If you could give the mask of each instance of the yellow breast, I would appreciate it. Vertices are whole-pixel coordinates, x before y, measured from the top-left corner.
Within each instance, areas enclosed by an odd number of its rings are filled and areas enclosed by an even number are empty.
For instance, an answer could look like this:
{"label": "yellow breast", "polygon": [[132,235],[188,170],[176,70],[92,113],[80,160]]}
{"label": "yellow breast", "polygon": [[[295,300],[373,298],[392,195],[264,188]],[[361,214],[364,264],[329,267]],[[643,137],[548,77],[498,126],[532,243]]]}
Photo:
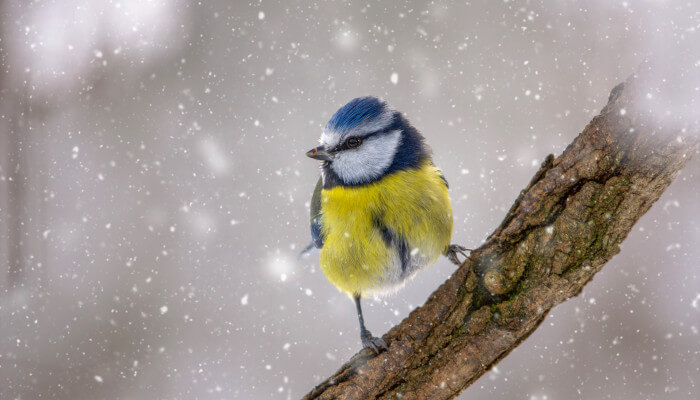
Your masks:
{"label": "yellow breast", "polygon": [[447,188],[438,168],[428,161],[419,168],[400,171],[387,176],[371,184],[355,187],[338,186],[322,191],[321,216],[322,230],[325,240],[321,253],[321,266],[327,278],[340,290],[350,294],[379,293],[399,284],[406,277],[396,272],[396,249],[386,244],[380,227],[385,227],[405,240],[412,257],[426,265],[432,264],[445,250],[450,243],[453,221],[452,212]]}

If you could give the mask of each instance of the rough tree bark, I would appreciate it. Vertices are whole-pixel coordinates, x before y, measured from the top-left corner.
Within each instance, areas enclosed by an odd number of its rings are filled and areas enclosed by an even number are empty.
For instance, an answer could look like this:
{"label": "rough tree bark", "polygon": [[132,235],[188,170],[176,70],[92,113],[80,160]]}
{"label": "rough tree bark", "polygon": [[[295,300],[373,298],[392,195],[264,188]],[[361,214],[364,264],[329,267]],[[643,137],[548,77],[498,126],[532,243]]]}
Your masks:
{"label": "rough tree bark", "polygon": [[619,246],[636,222],[660,196],[699,147],[697,118],[677,118],[661,109],[667,106],[649,100],[676,95],[683,87],[670,85],[668,81],[654,78],[651,64],[643,64],[637,73],[611,91],[608,103],[559,157],[548,156],[529,184],[521,193],[501,224],[480,248],[473,252],[468,260],[418,308],[383,337],[390,350],[375,356],[367,348],[356,355],[333,375],[306,395],[304,399],[448,399],[456,396],[515,348],[534,331],[553,307],[578,294],[609,259],[619,252]]}

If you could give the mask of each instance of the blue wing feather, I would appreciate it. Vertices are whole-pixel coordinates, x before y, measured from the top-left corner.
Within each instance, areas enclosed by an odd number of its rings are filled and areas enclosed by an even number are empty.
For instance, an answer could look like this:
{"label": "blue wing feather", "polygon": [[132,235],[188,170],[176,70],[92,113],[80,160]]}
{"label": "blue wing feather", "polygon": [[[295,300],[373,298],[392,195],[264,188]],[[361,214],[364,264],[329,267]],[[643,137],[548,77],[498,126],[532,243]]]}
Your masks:
{"label": "blue wing feather", "polygon": [[310,210],[310,225],[313,242],[316,248],[322,248],[324,243],[324,239],[322,231],[321,216],[321,203],[322,179],[319,178],[313,193]]}
{"label": "blue wing feather", "polygon": [[322,226],[320,220],[320,216],[319,216],[313,220],[311,224],[311,234],[314,246],[319,249],[323,247],[324,241],[322,234]]}
{"label": "blue wing feather", "polygon": [[313,192],[311,201],[310,214],[310,228],[312,240],[301,252],[299,255],[300,260],[309,256],[314,248],[321,249],[324,243],[324,239],[322,231],[321,216],[321,200],[322,180],[320,177]]}

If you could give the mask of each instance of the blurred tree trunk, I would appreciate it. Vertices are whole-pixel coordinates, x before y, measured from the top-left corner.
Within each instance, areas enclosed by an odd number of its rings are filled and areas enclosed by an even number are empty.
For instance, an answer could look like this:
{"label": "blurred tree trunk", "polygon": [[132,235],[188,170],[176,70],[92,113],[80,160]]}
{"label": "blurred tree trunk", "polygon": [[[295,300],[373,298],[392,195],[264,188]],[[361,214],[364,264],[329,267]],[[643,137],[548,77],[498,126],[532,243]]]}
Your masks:
{"label": "blurred tree trunk", "polygon": [[[35,123],[40,125],[46,114],[46,107],[32,107],[31,84],[17,75],[17,64],[9,64],[7,36],[4,25],[0,30],[0,65],[5,66],[0,73],[0,127],[1,131],[0,144],[0,231],[0,262],[2,266],[0,278],[0,288],[8,292],[14,289],[25,286],[29,280],[36,278],[30,287],[41,286],[44,277],[44,244],[40,236],[43,225],[42,188],[45,187],[40,150],[41,141],[34,129]],[[0,15],[4,12],[4,7],[0,7]],[[30,271],[37,272],[30,277]]]}
{"label": "blurred tree trunk", "polygon": [[[0,278],[0,288],[7,290],[16,285],[21,275],[21,265],[20,267],[22,241],[19,227],[21,210],[21,200],[24,196],[22,185],[18,185],[16,179],[17,171],[20,167],[17,163],[17,156],[20,152],[21,144],[18,136],[19,126],[18,112],[21,106],[13,89],[11,83],[12,78],[11,73],[12,67],[8,65],[8,44],[5,25],[0,25],[0,63],[3,67],[0,71],[0,125],[1,129],[0,142],[0,212],[0,260],[2,266]],[[0,5],[0,15],[4,15],[7,5]]]}
{"label": "blurred tree trunk", "polygon": [[[8,146],[6,150],[7,160],[7,203],[6,224],[8,243],[8,286],[11,290],[21,284],[24,270],[23,249],[25,242],[23,238],[22,220],[24,212],[23,205],[26,198],[26,187],[25,183],[26,177],[20,173],[26,169],[23,154],[22,131],[25,127],[26,123],[21,109],[24,108],[22,102],[7,105],[11,111],[7,118],[9,127],[8,134]],[[5,98],[16,97],[11,94]]]}
{"label": "blurred tree trunk", "polygon": [[[383,337],[391,348],[376,356],[366,349],[357,354],[337,372],[306,395],[305,399],[452,399],[506,356],[535,330],[554,306],[578,294],[607,261],[620,251],[619,247],[635,223],[661,195],[690,158],[699,150],[699,131],[696,112],[674,115],[678,102],[677,93],[693,92],[680,82],[670,85],[667,79],[654,79],[651,65],[645,63],[638,73],[613,89],[608,103],[559,157],[548,156],[530,183],[521,193],[499,227],[429,299]],[[672,99],[669,104],[651,102],[652,98]],[[697,107],[697,100],[684,99],[686,106]]]}
{"label": "blurred tree trunk", "polygon": [[6,126],[3,147],[5,160],[3,169],[5,178],[3,194],[6,211],[4,215],[4,227],[6,231],[7,267],[7,289],[12,289],[24,286],[33,264],[40,263],[41,256],[35,251],[38,238],[30,232],[30,228],[37,228],[42,214],[39,174],[31,173],[40,169],[39,160],[35,157],[36,143],[33,143],[30,97],[26,91],[20,92],[7,88],[3,92],[3,100],[2,109]]}

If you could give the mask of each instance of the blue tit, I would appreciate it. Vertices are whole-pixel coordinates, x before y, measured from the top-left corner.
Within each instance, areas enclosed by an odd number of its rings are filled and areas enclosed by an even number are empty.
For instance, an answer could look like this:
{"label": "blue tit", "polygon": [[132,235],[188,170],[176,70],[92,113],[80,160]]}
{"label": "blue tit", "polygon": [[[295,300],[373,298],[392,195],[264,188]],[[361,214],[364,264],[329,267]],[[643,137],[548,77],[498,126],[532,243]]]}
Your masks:
{"label": "blue tit", "polygon": [[448,184],[440,169],[433,164],[430,150],[423,137],[403,115],[375,97],[363,97],[352,100],[335,113],[324,128],[318,146],[306,153],[308,157],[321,161],[321,176],[313,193],[311,204],[311,232],[313,243],[306,248],[319,247],[321,269],[331,283],[354,299],[359,320],[362,345],[377,352],[388,347],[383,340],[374,336],[365,328],[361,307],[361,298],[394,292],[419,271],[434,263],[440,255],[445,255],[453,262],[459,265],[457,253],[465,254],[466,248],[450,244],[453,227],[453,216],[448,191]]}

